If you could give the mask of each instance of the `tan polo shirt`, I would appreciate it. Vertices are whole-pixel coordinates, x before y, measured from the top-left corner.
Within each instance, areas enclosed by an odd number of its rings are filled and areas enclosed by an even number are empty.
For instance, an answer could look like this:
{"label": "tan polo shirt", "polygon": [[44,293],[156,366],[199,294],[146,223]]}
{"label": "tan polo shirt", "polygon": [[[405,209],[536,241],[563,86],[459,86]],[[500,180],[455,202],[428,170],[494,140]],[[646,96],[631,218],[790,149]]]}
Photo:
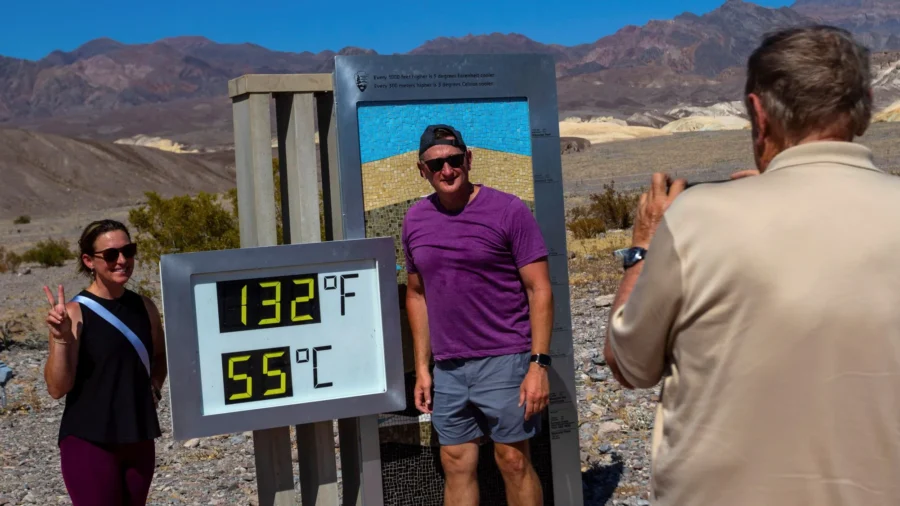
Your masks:
{"label": "tan polo shirt", "polygon": [[866,146],[843,142],[818,142],[791,148],[777,156],[763,175],[720,184],[695,186],[681,194],[670,207],[649,248],[643,269],[628,302],[610,317],[611,343],[625,379],[637,387],[648,388],[663,380],[663,389],[653,434],[652,477],[654,504],[675,506],[900,505],[900,178],[876,169]]}

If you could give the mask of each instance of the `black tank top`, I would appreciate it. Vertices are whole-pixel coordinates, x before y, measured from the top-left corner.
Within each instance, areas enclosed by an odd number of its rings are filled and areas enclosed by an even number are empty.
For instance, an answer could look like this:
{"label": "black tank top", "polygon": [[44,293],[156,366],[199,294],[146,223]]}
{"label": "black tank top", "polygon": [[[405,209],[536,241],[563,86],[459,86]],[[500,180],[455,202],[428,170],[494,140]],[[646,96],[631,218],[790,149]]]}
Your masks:
{"label": "black tank top", "polygon": [[[81,308],[83,324],[74,385],[65,398],[65,407],[60,426],[59,441],[68,435],[99,443],[128,443],[154,439],[161,435],[157,414],[153,402],[149,376],[137,352],[129,340],[114,326],[82,304]],[[97,302],[127,325],[143,343],[151,360],[152,368],[153,348],[150,319],[141,296],[127,289],[122,297],[113,300],[103,299],[85,290],[79,294]]]}

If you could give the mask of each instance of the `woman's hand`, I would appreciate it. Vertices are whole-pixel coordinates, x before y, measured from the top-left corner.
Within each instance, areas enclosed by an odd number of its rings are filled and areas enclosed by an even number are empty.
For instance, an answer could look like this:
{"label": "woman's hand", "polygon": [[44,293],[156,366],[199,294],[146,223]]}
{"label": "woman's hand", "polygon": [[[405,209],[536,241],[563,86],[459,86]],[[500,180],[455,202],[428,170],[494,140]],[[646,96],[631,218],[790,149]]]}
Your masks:
{"label": "woman's hand", "polygon": [[50,329],[51,337],[59,344],[67,345],[73,343],[75,339],[72,322],[65,305],[65,299],[63,285],[58,285],[58,301],[54,301],[51,291],[47,286],[43,287],[46,296],[51,308],[47,315],[46,322]]}

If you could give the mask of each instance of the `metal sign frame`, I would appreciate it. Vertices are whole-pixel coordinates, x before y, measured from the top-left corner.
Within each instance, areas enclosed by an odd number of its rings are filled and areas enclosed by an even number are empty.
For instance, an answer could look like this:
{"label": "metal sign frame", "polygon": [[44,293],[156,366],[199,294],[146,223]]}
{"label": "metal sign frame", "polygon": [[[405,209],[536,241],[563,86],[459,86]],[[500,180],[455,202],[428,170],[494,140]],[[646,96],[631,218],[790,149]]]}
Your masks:
{"label": "metal sign frame", "polygon": [[198,321],[196,317],[192,281],[194,275],[246,271],[257,268],[263,269],[297,267],[300,271],[306,265],[374,260],[381,301],[397,300],[395,254],[392,238],[369,238],[365,239],[246,248],[165,255],[160,260],[160,278],[165,291],[162,295],[166,330],[167,360],[170,382],[179,386],[171,391],[173,437],[178,440],[355,417],[406,408],[402,361],[390,359],[402,354],[399,310],[392,304],[381,304],[381,324],[383,329],[386,389],[384,393],[255,409],[212,415],[202,415],[202,390],[199,367]]}
{"label": "metal sign frame", "polygon": [[[549,267],[555,304],[551,349],[549,425],[550,430],[553,501],[556,505],[581,506],[583,502],[574,366],[573,341],[569,292],[564,201],[560,150],[555,65],[552,56],[533,54],[498,55],[368,55],[336,56],[333,82],[338,129],[339,169],[339,201],[331,203],[332,213],[340,217],[344,238],[362,238],[366,235],[358,113],[358,104],[384,102],[426,102],[446,100],[512,99],[523,98],[528,101],[532,150],[532,169],[536,217],[549,251]],[[435,77],[444,75],[465,76],[453,86],[419,86],[418,83],[436,82]],[[394,88],[373,78],[377,76],[395,75]]]}

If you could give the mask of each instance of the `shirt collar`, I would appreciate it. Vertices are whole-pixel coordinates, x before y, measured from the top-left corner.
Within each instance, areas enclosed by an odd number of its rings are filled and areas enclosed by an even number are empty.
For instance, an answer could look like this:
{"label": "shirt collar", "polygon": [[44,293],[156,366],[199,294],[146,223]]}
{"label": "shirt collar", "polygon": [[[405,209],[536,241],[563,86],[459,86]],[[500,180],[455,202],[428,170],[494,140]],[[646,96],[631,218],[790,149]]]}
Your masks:
{"label": "shirt collar", "polygon": [[771,172],[791,167],[818,164],[835,164],[882,172],[884,172],[874,165],[872,151],[867,147],[857,143],[840,141],[816,141],[791,147],[783,151],[774,157],[765,172]]}

